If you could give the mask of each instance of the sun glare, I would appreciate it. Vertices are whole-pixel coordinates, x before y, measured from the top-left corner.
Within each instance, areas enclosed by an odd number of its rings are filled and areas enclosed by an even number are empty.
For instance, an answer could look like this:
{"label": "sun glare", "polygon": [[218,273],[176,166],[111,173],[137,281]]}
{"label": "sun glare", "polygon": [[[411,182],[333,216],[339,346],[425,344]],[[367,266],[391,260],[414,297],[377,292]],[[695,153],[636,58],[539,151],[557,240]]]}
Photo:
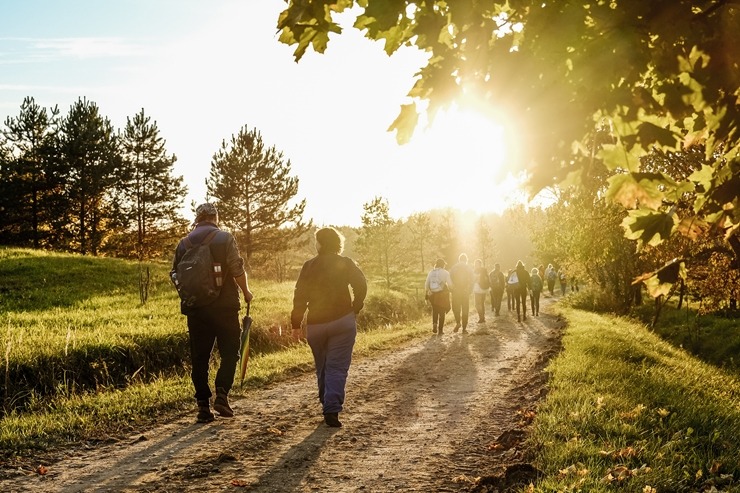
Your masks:
{"label": "sun glare", "polygon": [[499,212],[514,204],[523,202],[525,196],[521,189],[522,180],[513,175],[505,129],[499,122],[494,121],[479,113],[453,109],[445,113],[439,113],[430,127],[420,129],[409,144],[406,157],[410,161],[406,171],[409,175],[405,177],[410,185],[405,193],[403,209],[411,208],[416,211],[444,208],[451,208],[478,213]]}

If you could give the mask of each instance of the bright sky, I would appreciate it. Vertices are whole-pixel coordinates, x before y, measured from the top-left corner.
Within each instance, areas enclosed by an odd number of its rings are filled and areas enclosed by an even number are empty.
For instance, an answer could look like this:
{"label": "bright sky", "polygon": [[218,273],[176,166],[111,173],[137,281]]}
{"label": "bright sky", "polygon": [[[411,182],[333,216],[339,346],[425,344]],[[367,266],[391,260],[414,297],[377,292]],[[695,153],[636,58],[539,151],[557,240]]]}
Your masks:
{"label": "bright sky", "polygon": [[307,199],[307,215],[319,225],[359,225],[363,205],[379,195],[388,199],[392,216],[399,218],[434,208],[500,212],[514,200],[523,200],[509,171],[502,128],[478,116],[453,112],[438,118],[431,129],[418,132],[412,143],[400,147],[387,129],[395,118],[425,58],[411,49],[388,58],[380,44],[366,39],[353,28],[332,39],[324,56],[309,50],[299,64],[294,63],[292,48],[277,42],[276,21],[285,4],[282,0],[121,0],[116,2],[85,0],[0,0],[0,119],[18,115],[23,98],[30,95],[43,107],[59,106],[63,116],[80,96],[95,102],[118,130],[142,108],[156,122],[169,152],[179,157],[174,172],[183,175],[189,190],[186,205],[205,198],[205,183],[213,153],[243,126],[259,129],[265,143],[283,152],[300,182],[298,199]]}

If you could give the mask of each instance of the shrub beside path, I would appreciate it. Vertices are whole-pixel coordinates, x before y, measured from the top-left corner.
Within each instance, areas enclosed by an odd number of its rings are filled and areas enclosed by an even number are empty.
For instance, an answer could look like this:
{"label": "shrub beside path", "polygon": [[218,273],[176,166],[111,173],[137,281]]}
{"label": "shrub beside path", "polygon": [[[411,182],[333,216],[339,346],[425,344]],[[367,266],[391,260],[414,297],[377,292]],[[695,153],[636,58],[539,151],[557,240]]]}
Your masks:
{"label": "shrub beside path", "polygon": [[519,323],[504,309],[500,318],[488,313],[487,323],[471,323],[467,334],[452,333],[450,320],[442,337],[430,335],[400,351],[355,361],[350,370],[342,429],[329,428],[322,422],[313,373],[252,391],[232,404],[237,416],[196,425],[194,412],[158,427],[109,444],[65,451],[58,461],[44,465],[46,474],[6,474],[0,481],[0,491],[88,492],[99,491],[154,492],[246,491],[259,492],[492,491],[513,483],[529,483],[534,472],[521,445],[540,399],[546,394],[546,364],[559,349],[564,322],[548,310],[551,299],[543,298],[541,315]]}

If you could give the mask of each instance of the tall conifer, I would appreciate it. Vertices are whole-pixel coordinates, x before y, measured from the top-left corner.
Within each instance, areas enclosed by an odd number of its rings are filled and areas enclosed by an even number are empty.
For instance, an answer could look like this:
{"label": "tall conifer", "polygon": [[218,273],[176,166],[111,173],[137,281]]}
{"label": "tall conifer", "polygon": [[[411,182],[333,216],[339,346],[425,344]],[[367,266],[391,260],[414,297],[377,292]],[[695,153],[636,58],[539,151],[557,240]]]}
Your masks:
{"label": "tall conifer", "polygon": [[132,118],[127,118],[127,124],[119,139],[119,147],[122,161],[116,192],[114,215],[116,224],[126,231],[136,231],[135,251],[137,259],[142,260],[160,254],[169,233],[184,221],[179,212],[187,190],[183,183],[183,176],[174,176],[173,171],[176,156],[167,154],[164,140],[161,136],[156,121],[152,121],[143,109]]}
{"label": "tall conifer", "polygon": [[5,218],[4,223],[0,227],[0,237],[3,243],[32,246],[38,248],[48,245],[49,238],[52,234],[54,218],[58,214],[54,207],[54,196],[59,188],[57,168],[55,158],[55,146],[58,134],[59,114],[57,107],[48,110],[39,106],[32,97],[27,97],[23,100],[18,117],[8,117],[5,121],[5,128],[1,131],[4,142],[3,162],[0,166],[0,208]]}
{"label": "tall conifer", "polygon": [[108,232],[110,217],[110,192],[116,181],[116,173],[120,159],[116,147],[116,139],[110,120],[102,116],[96,104],[81,98],[71,106],[68,114],[62,123],[61,150],[61,157],[66,168],[67,194],[70,203],[71,225],[73,240],[69,246],[83,254],[91,253],[96,256]]}
{"label": "tall conifer", "polygon": [[220,221],[235,233],[248,264],[256,253],[285,251],[290,244],[302,236],[311,226],[311,221],[304,223],[303,216],[306,203],[305,199],[290,205],[298,192],[298,178],[291,175],[291,163],[274,147],[266,146],[259,131],[243,126],[229,142],[223,141],[221,147],[212,158],[210,176],[206,181],[208,193],[218,204]]}

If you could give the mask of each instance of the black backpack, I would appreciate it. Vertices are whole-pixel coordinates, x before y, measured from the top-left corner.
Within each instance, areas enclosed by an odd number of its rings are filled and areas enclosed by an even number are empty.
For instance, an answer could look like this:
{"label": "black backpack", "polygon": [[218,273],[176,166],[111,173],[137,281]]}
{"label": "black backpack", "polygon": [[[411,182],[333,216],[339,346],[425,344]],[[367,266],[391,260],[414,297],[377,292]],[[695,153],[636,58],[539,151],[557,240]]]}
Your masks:
{"label": "black backpack", "polygon": [[171,273],[171,277],[180,297],[183,307],[194,308],[205,306],[210,304],[218,298],[223,283],[221,264],[214,261],[209,244],[219,231],[214,229],[200,244],[193,244],[187,235],[183,240],[187,249],[178,263]]}

